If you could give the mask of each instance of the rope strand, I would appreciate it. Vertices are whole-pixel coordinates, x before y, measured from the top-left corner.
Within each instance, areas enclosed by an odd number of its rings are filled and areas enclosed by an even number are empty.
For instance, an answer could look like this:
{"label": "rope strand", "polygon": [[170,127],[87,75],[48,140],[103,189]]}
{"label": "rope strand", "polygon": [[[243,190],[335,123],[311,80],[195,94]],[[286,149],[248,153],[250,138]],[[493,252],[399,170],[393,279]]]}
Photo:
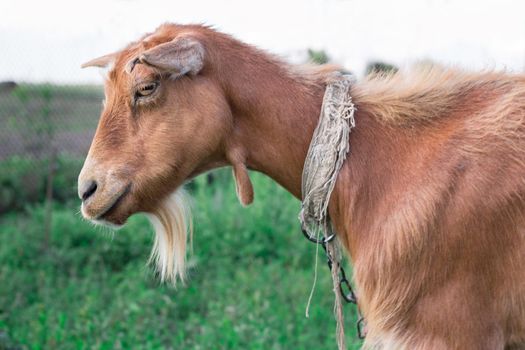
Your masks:
{"label": "rope strand", "polygon": [[[337,245],[331,239],[333,232],[328,213],[329,199],[334,188],[337,177],[349,150],[349,135],[351,130],[355,125],[354,114],[356,109],[352,101],[349,90],[354,78],[342,75],[327,86],[323,100],[319,122],[314,132],[305,162],[302,177],[302,192],[303,198],[301,212],[299,217],[303,231],[307,234],[309,239],[317,243],[314,278],[306,309],[306,317],[309,317],[309,310],[317,279],[318,257],[318,249],[319,243],[323,244],[329,259],[335,299],[334,304],[334,315],[337,322],[336,333],[336,338],[339,350],[346,349],[344,330],[344,317],[342,307],[342,299],[339,280],[340,262]],[[322,232],[323,240],[319,242],[319,237]]]}

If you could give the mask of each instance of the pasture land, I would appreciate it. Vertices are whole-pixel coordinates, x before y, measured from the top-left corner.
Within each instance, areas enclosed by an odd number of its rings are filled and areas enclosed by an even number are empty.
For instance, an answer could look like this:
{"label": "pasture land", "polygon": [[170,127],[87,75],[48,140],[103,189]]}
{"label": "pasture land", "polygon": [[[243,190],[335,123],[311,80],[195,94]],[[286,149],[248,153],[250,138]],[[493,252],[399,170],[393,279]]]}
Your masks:
{"label": "pasture land", "polygon": [[[144,217],[133,217],[125,228],[113,233],[83,221],[78,213],[78,202],[69,205],[57,204],[54,209],[50,245],[43,249],[44,205],[38,204],[29,206],[22,212],[11,212],[0,217],[0,349],[321,349],[335,349],[334,336],[335,322],[332,315],[333,301],[331,284],[323,256],[319,256],[319,277],[308,320],[304,315],[308,295],[313,281],[315,248],[302,237],[298,225],[299,202],[268,179],[253,173],[256,199],[252,207],[242,208],[236,198],[230,171],[217,171],[213,184],[209,185],[203,176],[188,185],[192,197],[195,229],[190,275],[187,285],[174,288],[159,284],[149,267],[145,266],[152,243],[152,231]],[[354,333],[355,311],[354,306],[345,306],[347,341],[351,349],[358,349],[360,344]]]}

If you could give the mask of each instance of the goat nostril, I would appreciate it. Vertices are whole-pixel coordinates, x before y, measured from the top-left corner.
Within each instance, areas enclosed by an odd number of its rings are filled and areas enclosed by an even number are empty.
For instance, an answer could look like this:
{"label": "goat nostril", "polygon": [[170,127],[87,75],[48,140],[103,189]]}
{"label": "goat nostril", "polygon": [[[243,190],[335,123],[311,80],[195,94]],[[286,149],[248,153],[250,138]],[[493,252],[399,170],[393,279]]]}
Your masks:
{"label": "goat nostril", "polygon": [[85,192],[82,195],[82,200],[84,201],[94,194],[97,189],[97,183],[94,181],[92,181]]}

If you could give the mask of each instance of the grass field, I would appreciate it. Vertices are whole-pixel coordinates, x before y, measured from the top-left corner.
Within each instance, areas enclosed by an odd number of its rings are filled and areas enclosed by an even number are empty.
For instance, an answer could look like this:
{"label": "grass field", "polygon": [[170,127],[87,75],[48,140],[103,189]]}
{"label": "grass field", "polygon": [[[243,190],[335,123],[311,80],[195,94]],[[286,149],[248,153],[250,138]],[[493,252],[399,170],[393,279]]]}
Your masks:
{"label": "grass field", "polygon": [[[58,205],[54,208],[51,240],[48,249],[43,248],[44,205],[33,205],[23,212],[9,213],[0,218],[0,349],[332,349],[336,348],[334,336],[335,324],[332,313],[333,299],[331,284],[324,260],[320,260],[318,284],[313,300],[309,319],[304,316],[307,299],[313,281],[315,248],[302,237],[298,225],[299,202],[269,180],[258,174],[252,174],[256,195],[255,203],[250,208],[242,208],[238,203],[229,172],[220,171],[213,186],[206,185],[205,178],[198,178],[191,186],[195,227],[194,252],[190,260],[191,269],[188,285],[175,288],[159,284],[146,263],[152,243],[152,231],[143,216],[133,217],[125,228],[115,233],[91,225],[80,218],[76,202],[68,206]],[[350,349],[358,349],[360,344],[355,335],[355,307],[345,306],[347,339]]]}

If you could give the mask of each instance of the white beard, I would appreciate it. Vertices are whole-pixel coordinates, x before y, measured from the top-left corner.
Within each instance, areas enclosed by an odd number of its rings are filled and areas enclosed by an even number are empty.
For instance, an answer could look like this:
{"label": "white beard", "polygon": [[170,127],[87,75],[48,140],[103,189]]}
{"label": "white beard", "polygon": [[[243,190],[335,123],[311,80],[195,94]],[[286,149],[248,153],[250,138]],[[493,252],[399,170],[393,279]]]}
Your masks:
{"label": "white beard", "polygon": [[186,203],[184,191],[179,189],[165,199],[154,213],[146,214],[155,230],[155,240],[149,261],[151,263],[155,263],[158,274],[159,273],[161,281],[167,281],[175,284],[178,279],[184,284],[186,274],[186,261],[187,241],[188,233],[190,233],[190,244],[191,246],[192,226],[190,209]]}

